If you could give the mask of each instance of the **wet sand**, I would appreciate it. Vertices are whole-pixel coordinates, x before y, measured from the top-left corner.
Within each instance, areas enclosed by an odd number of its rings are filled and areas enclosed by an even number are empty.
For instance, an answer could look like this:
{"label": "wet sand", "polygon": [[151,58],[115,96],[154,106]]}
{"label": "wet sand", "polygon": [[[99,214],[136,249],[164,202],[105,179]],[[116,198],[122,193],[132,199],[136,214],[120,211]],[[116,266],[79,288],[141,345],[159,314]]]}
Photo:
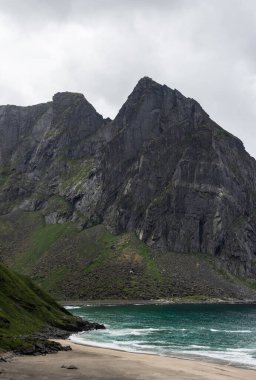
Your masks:
{"label": "wet sand", "polygon": [[[0,363],[0,380],[52,380],[61,379],[92,380],[96,379],[129,380],[133,379],[148,380],[152,379],[157,380],[167,379],[182,380],[256,380],[256,370],[244,369],[220,363],[213,363],[204,361],[181,358],[163,357],[155,355],[131,353],[115,350],[79,345],[73,343],[69,341],[58,341],[65,345],[70,345],[73,351],[61,352],[44,356],[26,356],[13,358],[10,362],[4,363]],[[64,365],[74,365],[78,369],[72,369],[60,368]]]}

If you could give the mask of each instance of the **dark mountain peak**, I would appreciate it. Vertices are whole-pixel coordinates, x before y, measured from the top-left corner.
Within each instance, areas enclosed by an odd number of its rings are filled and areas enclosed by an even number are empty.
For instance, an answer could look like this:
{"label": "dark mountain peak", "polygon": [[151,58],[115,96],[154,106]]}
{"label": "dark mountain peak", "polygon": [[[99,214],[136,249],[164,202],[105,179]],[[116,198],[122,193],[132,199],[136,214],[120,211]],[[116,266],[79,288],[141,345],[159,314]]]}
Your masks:
{"label": "dark mountain peak", "polygon": [[176,89],[173,89],[164,84],[163,85],[153,80],[152,78],[145,76],[139,80],[137,84],[131,94],[129,95],[128,100],[132,101],[132,103],[148,97],[152,97],[156,100],[157,99],[162,101],[163,103],[167,102],[176,104],[177,101],[182,102],[188,102],[186,103],[197,102],[192,99],[185,97],[181,92]]}
{"label": "dark mountain peak", "polygon": [[182,101],[186,101],[192,103],[197,103],[195,99],[189,98],[182,94],[179,90],[170,88],[170,87],[165,84],[161,84],[153,80],[152,78],[145,76],[139,80],[133,91],[130,95],[141,93],[150,94],[148,93],[162,94],[169,97],[170,101],[170,98],[175,99]]}
{"label": "dark mountain peak", "polygon": [[141,78],[138,82],[138,83],[142,82],[140,83],[147,82],[153,82],[152,78],[147,76],[145,76]]}
{"label": "dark mountain peak", "polygon": [[164,92],[164,87],[150,78],[146,76],[141,78],[136,85],[121,108],[114,121],[117,128],[122,127],[122,119],[126,123],[128,119],[136,117],[137,113],[141,110],[142,105],[145,105],[148,111],[158,107],[157,103],[161,102]]}
{"label": "dark mountain peak", "polygon": [[65,91],[66,92],[57,92],[53,97],[53,101],[59,101],[57,100],[65,101],[78,99],[80,100],[85,99],[83,94],[79,93],[77,93]]}
{"label": "dark mountain peak", "polygon": [[58,92],[54,95],[52,99],[53,101],[53,107],[55,108],[59,108],[64,109],[70,106],[77,105],[83,102],[88,103],[83,94],[75,93],[76,92],[71,92],[65,91],[67,92]]}
{"label": "dark mountain peak", "polygon": [[148,87],[153,85],[154,84],[160,85],[151,78],[147,76],[145,76],[141,78],[138,82],[136,86],[137,87]]}
{"label": "dark mountain peak", "polygon": [[[130,128],[132,124],[136,128],[144,128],[147,136],[151,135],[148,130],[156,131],[156,125],[160,125],[164,119],[171,119],[178,111],[180,119],[187,119],[192,120],[194,114],[206,116],[206,114],[198,103],[192,99],[185,97],[180,91],[172,89],[166,85],[161,85],[150,78],[146,76],[140,79],[122,107],[114,121],[115,127],[119,130],[127,126]],[[136,124],[130,121],[132,121],[137,120]],[[173,122],[168,124],[170,126]]]}
{"label": "dark mountain peak", "polygon": [[162,89],[163,87],[162,85],[154,81],[152,78],[145,76],[139,80],[132,93],[143,92],[149,92],[155,89]]}
{"label": "dark mountain peak", "polygon": [[86,118],[90,116],[91,117],[96,117],[102,119],[102,116],[99,114],[97,112],[90,102],[88,102],[84,95],[80,93],[66,92],[57,92],[53,97],[53,105],[54,119],[59,116],[66,117],[75,114],[77,118],[78,114],[79,114],[80,119]]}

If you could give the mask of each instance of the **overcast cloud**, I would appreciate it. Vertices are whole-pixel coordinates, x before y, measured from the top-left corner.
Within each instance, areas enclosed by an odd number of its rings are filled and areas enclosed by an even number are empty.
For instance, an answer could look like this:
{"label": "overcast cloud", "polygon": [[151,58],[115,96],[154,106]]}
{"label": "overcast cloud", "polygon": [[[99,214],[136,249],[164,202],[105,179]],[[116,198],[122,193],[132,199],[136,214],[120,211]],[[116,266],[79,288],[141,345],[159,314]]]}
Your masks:
{"label": "overcast cloud", "polygon": [[195,98],[212,118],[223,127],[240,138],[251,155],[256,156],[256,45],[256,0],[98,0],[0,0],[0,104],[8,104],[28,105],[50,100],[56,91],[69,91],[82,92],[100,113],[113,118],[139,79],[146,75],[161,83],[177,89],[187,96]]}

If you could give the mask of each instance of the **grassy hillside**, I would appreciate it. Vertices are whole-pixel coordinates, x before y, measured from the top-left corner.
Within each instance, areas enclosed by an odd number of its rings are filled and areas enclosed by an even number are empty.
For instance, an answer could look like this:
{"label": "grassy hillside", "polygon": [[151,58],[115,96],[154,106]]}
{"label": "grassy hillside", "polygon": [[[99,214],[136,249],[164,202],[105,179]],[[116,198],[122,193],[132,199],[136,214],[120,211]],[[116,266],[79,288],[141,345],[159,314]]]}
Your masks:
{"label": "grassy hillside", "polygon": [[74,223],[68,222],[61,224],[45,224],[43,217],[40,213],[30,212],[24,213],[20,212],[0,217],[0,256],[3,261],[18,272],[28,275],[45,289],[60,300],[81,299],[142,299],[180,297],[194,297],[198,298],[213,297],[227,297],[250,298],[251,294],[238,280],[216,270],[214,260],[203,254],[186,254],[154,252],[142,242],[132,232],[114,236],[102,225],[97,225],[81,231],[77,229]]}
{"label": "grassy hillside", "polygon": [[27,337],[32,333],[37,332],[47,326],[52,326],[64,329],[71,329],[76,326],[77,320],[63,308],[56,303],[51,297],[37,286],[28,278],[11,271],[0,264],[0,352],[11,350],[18,350],[25,347],[29,348],[34,341]]}

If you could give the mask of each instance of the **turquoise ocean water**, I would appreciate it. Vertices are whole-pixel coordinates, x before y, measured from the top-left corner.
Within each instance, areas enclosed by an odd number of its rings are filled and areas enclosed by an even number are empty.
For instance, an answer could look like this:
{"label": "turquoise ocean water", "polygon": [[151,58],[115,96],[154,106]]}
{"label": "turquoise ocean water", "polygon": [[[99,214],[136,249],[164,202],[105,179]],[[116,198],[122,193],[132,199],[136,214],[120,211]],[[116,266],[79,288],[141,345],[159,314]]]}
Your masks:
{"label": "turquoise ocean water", "polygon": [[125,351],[153,353],[161,355],[191,355],[198,357],[205,357],[225,360],[231,363],[237,363],[256,368],[256,305],[232,305],[181,304],[177,305],[149,305],[97,306],[67,307],[72,313],[88,320],[105,324],[108,329],[76,334],[72,335],[70,339],[75,342],[82,344],[125,350]]}

